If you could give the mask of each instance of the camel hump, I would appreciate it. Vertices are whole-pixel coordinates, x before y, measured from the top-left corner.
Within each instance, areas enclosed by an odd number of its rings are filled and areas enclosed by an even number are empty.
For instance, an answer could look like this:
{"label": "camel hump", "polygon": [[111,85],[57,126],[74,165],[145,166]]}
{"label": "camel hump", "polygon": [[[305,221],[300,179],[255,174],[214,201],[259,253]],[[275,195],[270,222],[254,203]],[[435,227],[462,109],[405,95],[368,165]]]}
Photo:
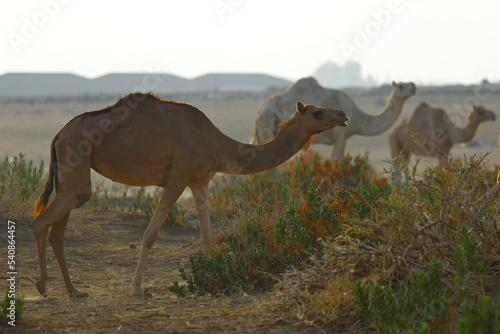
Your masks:
{"label": "camel hump", "polygon": [[305,77],[298,80],[297,83],[298,84],[303,84],[314,85],[319,86],[319,82],[318,81],[315,77],[311,76],[307,77]]}
{"label": "camel hump", "polygon": [[443,109],[439,108],[435,108],[430,105],[426,102],[421,102],[415,109],[413,115],[413,117],[426,117],[430,118],[441,117],[445,117],[446,112]]}
{"label": "camel hump", "polygon": [[449,123],[450,121],[448,114],[441,108],[436,108],[431,106],[425,102],[421,102],[415,109],[412,116],[411,115],[410,123],[412,127],[417,127],[423,130],[427,130],[433,128],[442,127]]}

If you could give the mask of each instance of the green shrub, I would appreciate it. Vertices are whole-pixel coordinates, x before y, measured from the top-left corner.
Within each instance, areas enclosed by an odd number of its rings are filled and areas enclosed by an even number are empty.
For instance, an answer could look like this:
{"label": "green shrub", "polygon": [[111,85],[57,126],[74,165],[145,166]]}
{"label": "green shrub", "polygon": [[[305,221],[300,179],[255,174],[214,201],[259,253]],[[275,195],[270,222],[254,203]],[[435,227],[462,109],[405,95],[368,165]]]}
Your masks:
{"label": "green shrub", "polygon": [[159,202],[159,198],[162,198],[155,192],[152,196],[150,193],[146,193],[146,189],[142,186],[138,191],[136,195],[133,199],[131,206],[129,206],[129,212],[134,213],[143,213],[145,216],[147,222],[149,222],[155,209]]}
{"label": "green shrub", "polygon": [[0,322],[8,322],[12,319],[8,317],[12,312],[7,308],[11,307],[13,300],[15,304],[14,311],[14,316],[16,321],[21,318],[24,311],[24,307],[25,301],[23,297],[13,297],[8,287],[7,287],[5,291],[3,300],[0,303]]}
{"label": "green shrub", "polygon": [[309,262],[311,255],[318,255],[321,251],[321,240],[329,238],[339,232],[340,226],[336,219],[336,213],[332,204],[327,202],[319,195],[314,187],[309,187],[306,196],[306,200],[298,207],[290,206],[284,214],[275,221],[264,216],[261,209],[257,210],[260,218],[258,222],[253,220],[246,222],[238,233],[226,234],[219,245],[219,250],[210,257],[201,252],[190,257],[191,271],[180,268],[180,276],[188,282],[184,285],[175,282],[169,287],[171,291],[182,297],[188,294],[200,295],[209,294],[213,296],[222,295],[229,295],[239,291],[250,293],[266,291],[276,282],[275,277],[283,273],[291,267],[299,269]]}
{"label": "green shrub", "polygon": [[108,211],[110,207],[110,199],[108,191],[108,189],[104,188],[105,189],[101,189],[101,187],[96,187],[96,190],[92,192],[92,194],[90,202],[90,210],[97,210]]}
{"label": "green shrub", "polygon": [[500,302],[495,302],[489,297],[482,295],[480,295],[475,303],[467,301],[462,305],[462,314],[458,322],[458,334],[485,334],[500,333]]}
{"label": "green shrub", "polygon": [[[484,293],[483,275],[484,263],[478,259],[478,241],[471,235],[471,231],[466,226],[460,226],[457,232],[460,241],[455,250],[455,263],[457,268],[454,276],[448,276],[444,274],[442,262],[436,258],[432,260],[425,271],[420,271],[411,275],[410,285],[406,286],[405,282],[401,281],[398,288],[385,287],[379,284],[364,285],[359,279],[354,283],[353,293],[357,299],[357,303],[364,318],[370,321],[379,333],[397,333],[410,331],[414,333],[428,333],[445,316],[452,319],[456,316],[453,313],[455,309],[464,311],[462,317],[459,321],[463,329],[463,333],[498,333],[489,330],[499,325],[499,306],[480,294],[477,305],[467,300],[477,296],[476,291],[473,287],[476,282]],[[480,330],[467,332],[474,329],[478,322],[484,322]]]}
{"label": "green shrub", "polygon": [[11,158],[6,157],[0,164],[0,207],[1,212],[9,214],[17,214],[31,212],[31,206],[36,198],[39,194],[43,180],[43,169],[44,165],[42,160],[37,168],[32,161],[26,161],[24,154],[20,154]]}
{"label": "green shrub", "polygon": [[435,259],[429,265],[426,271],[418,272],[413,275],[408,287],[403,280],[395,290],[378,284],[365,285],[359,279],[354,283],[353,292],[357,299],[357,303],[363,316],[370,321],[379,333],[398,333],[407,332],[411,330],[415,333],[430,333],[431,324],[441,319],[447,312],[449,308],[448,297],[444,283],[444,274],[441,261]]}
{"label": "green shrub", "polygon": [[469,229],[465,226],[461,224],[459,231],[459,236],[461,243],[455,248],[454,257],[457,268],[456,274],[454,276],[455,290],[457,297],[461,300],[467,296],[467,294],[472,292],[470,288],[473,283],[470,279],[471,273],[476,278],[477,282],[480,286],[482,292],[484,293],[484,286],[483,275],[484,263],[478,260],[479,243],[471,234]]}

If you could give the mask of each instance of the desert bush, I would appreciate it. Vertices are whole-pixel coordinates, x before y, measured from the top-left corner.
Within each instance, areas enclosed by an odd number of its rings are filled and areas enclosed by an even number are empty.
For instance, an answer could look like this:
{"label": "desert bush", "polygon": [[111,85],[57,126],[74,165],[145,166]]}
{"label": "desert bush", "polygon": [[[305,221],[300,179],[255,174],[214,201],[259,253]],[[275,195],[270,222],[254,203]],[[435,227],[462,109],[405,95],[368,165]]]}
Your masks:
{"label": "desert bush", "polygon": [[[450,306],[444,318],[454,326],[452,331],[456,330],[457,322],[465,301],[477,300],[479,296],[493,294],[500,282],[500,244],[498,167],[488,167],[483,157],[471,157],[461,161],[456,160],[444,167],[430,167],[417,174],[415,169],[403,182],[396,182],[386,191],[375,191],[375,202],[359,186],[354,188],[336,188],[336,194],[331,194],[345,208],[337,212],[343,228],[342,233],[324,244],[322,257],[314,262],[312,267],[304,272],[290,274],[274,288],[281,294],[278,302],[294,316],[300,314],[300,320],[305,323],[332,328],[349,328],[343,332],[369,330],[368,323],[363,324],[360,314],[354,315],[352,303],[342,312],[328,300],[323,301],[320,296],[333,295],[336,291],[328,292],[329,287],[334,286],[339,290],[338,280],[345,281],[346,277],[362,280],[366,287],[376,283],[385,294],[407,298],[413,294],[407,289],[412,286],[413,273],[425,271],[435,258],[442,263],[445,291]],[[439,331],[443,323],[436,322],[415,324],[412,330]],[[399,292],[402,283],[406,287],[407,295]],[[366,204],[365,210],[356,209],[362,203]]]}
{"label": "desert bush", "polygon": [[12,318],[8,316],[12,315],[10,308],[12,308],[12,301],[14,302],[13,315],[16,321],[21,318],[24,311],[24,307],[25,301],[23,297],[13,297],[10,291],[9,286],[5,290],[4,297],[0,304],[0,323],[6,323],[12,320]]}
{"label": "desert bush", "polygon": [[[237,184],[216,185],[212,190],[214,200],[212,203],[216,211],[222,212],[224,207],[228,208],[229,216],[242,210],[254,213],[240,216],[242,220],[236,223],[235,229],[218,237],[218,250],[210,257],[200,252],[190,258],[191,270],[180,269],[181,278],[188,282],[183,286],[176,282],[171,286],[171,290],[181,296],[191,293],[196,295],[209,294],[213,295],[230,294],[240,291],[249,292],[260,292],[270,289],[278,277],[291,268],[302,268],[321,253],[323,242],[340,234],[343,226],[337,216],[343,209],[344,202],[338,202],[325,185],[343,182],[354,184],[354,178],[367,180],[373,177],[363,158],[352,158],[348,156],[336,164],[329,160],[322,161],[316,154],[310,161],[303,157],[299,158],[298,163],[288,164],[276,179],[270,178],[267,172],[251,176]],[[378,178],[371,189],[365,189],[359,181],[357,185],[370,194],[385,185]],[[365,204],[356,202],[360,208]]]}
{"label": "desert bush", "polygon": [[478,260],[478,242],[471,236],[467,227],[463,226],[460,229],[460,242],[455,251],[455,259],[458,270],[453,276],[445,276],[442,262],[437,259],[431,260],[426,270],[413,273],[407,286],[405,281],[400,281],[399,286],[385,286],[378,284],[365,284],[359,279],[354,284],[353,291],[361,313],[379,333],[399,333],[403,332],[420,333],[428,333],[432,330],[442,332],[456,332],[458,326],[458,333],[496,333],[500,331],[500,304],[495,303],[490,297],[475,293],[474,289],[470,289],[474,282],[483,285],[483,274],[484,264]]}
{"label": "desert bush", "polygon": [[328,238],[340,232],[340,225],[336,220],[336,212],[331,203],[325,202],[314,187],[310,187],[302,204],[298,207],[290,206],[281,217],[277,219],[266,217],[261,207],[257,209],[258,221],[250,220],[241,225],[239,230],[219,237],[217,250],[210,257],[201,251],[190,257],[190,272],[183,268],[179,269],[181,278],[188,282],[182,286],[176,281],[170,286],[170,290],[183,297],[189,294],[200,295],[209,294],[213,296],[222,295],[228,295],[238,292],[254,293],[268,290],[276,281],[276,277],[284,273],[289,267],[301,268],[307,263],[312,255],[318,255],[321,250],[321,239]]}
{"label": "desert bush", "polygon": [[[483,290],[483,274],[484,264],[478,258],[479,245],[466,226],[461,226],[459,230],[459,237],[460,241],[455,250],[455,259],[457,270],[453,275],[445,276],[442,262],[436,258],[432,260],[424,271],[420,271],[411,274],[408,285],[403,279],[398,286],[391,284],[386,287],[377,283],[371,284],[363,284],[361,280],[356,281],[353,288],[353,293],[356,297],[358,306],[364,318],[370,321],[379,333],[399,333],[403,332],[424,333],[430,333],[431,329],[438,329],[445,332],[451,332],[456,330],[455,322],[460,312],[471,309],[469,299],[475,299],[478,295],[470,287],[477,283]],[[495,311],[494,305],[484,300],[483,295],[479,295],[478,301],[485,310],[485,315],[482,320],[484,328],[491,328],[499,324],[493,315]],[[458,321],[469,325],[481,318],[468,311],[467,315]]]}
{"label": "desert bush", "polygon": [[[232,227],[227,226],[217,240],[217,251],[212,259],[200,252],[190,260],[191,269],[180,269],[185,285],[175,283],[173,289],[180,296],[207,294],[215,295],[273,290],[273,302],[267,302],[273,312],[280,312],[304,323],[342,332],[372,331],[371,322],[364,319],[353,292],[353,282],[369,296],[375,292],[378,301],[370,297],[374,319],[379,319],[380,328],[418,332],[456,330],[461,314],[465,315],[465,303],[476,301],[494,291],[500,280],[500,244],[498,167],[489,168],[484,157],[473,157],[453,160],[443,167],[408,170],[405,178],[396,179],[389,171],[390,179],[376,174],[363,157],[347,157],[339,161],[324,160],[314,155],[310,157],[302,156],[282,168],[274,180],[265,173],[254,175],[240,181],[214,187],[212,206],[215,213],[233,221]],[[376,313],[396,307],[405,308],[405,320],[396,325]],[[435,305],[434,313],[429,313],[423,304]]]}
{"label": "desert bush", "polygon": [[138,191],[134,198],[132,203],[129,207],[128,211],[132,213],[143,213],[145,216],[147,222],[149,222],[155,209],[159,202],[161,195],[156,191],[151,195],[143,186]]}
{"label": "desert bush", "polygon": [[110,208],[110,198],[109,194],[108,189],[104,188],[98,186],[92,193],[92,194],[89,205],[89,210],[93,211],[96,210],[108,211]]}
{"label": "desert bush", "polygon": [[430,333],[431,324],[441,320],[448,310],[449,297],[445,288],[444,273],[441,262],[436,259],[431,262],[426,270],[414,273],[411,277],[409,286],[402,280],[395,289],[377,284],[364,285],[360,279],[356,281],[353,288],[353,293],[356,297],[358,306],[363,317],[370,321],[379,333],[399,333],[412,331],[416,333]]}
{"label": "desert bush", "polygon": [[43,180],[43,161],[36,167],[32,161],[27,161],[24,154],[20,154],[11,158],[7,157],[0,163],[0,213],[11,215],[20,215],[24,216],[32,212],[32,205],[38,195],[40,194]]}
{"label": "desert bush", "polygon": [[458,334],[479,334],[500,333],[500,302],[496,301],[496,302],[490,297],[480,295],[476,302],[472,301],[466,301],[462,306],[462,314],[458,322]]}

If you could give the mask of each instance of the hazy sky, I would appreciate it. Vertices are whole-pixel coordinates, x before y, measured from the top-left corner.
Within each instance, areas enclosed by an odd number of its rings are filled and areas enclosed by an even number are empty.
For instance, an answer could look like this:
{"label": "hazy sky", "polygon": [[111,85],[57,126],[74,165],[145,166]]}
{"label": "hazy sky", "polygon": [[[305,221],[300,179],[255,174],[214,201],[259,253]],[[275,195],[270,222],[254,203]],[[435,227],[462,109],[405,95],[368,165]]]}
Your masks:
{"label": "hazy sky", "polygon": [[12,1],[0,0],[1,53],[0,74],[8,72],[70,72],[92,78],[111,72],[166,72],[190,78],[212,72],[260,72],[294,80],[312,74],[321,63],[332,61],[342,65],[349,60],[361,62],[364,76],[371,75],[379,82],[412,80],[421,84],[460,83],[476,83],[485,78],[491,81],[500,81],[500,2],[495,0],[458,1],[454,0],[400,0],[323,0],[162,0],[62,0]]}

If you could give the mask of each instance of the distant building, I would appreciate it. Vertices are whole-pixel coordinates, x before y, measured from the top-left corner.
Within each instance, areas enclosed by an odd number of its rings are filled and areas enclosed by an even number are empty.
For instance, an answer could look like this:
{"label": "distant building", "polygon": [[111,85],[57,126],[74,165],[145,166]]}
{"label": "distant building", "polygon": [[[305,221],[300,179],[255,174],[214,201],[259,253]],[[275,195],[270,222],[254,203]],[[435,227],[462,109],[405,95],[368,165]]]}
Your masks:
{"label": "distant building", "polygon": [[323,86],[330,88],[372,87],[377,85],[374,79],[370,76],[366,79],[361,76],[361,65],[356,62],[348,62],[342,66],[332,62],[328,61],[319,66],[314,75]]}

